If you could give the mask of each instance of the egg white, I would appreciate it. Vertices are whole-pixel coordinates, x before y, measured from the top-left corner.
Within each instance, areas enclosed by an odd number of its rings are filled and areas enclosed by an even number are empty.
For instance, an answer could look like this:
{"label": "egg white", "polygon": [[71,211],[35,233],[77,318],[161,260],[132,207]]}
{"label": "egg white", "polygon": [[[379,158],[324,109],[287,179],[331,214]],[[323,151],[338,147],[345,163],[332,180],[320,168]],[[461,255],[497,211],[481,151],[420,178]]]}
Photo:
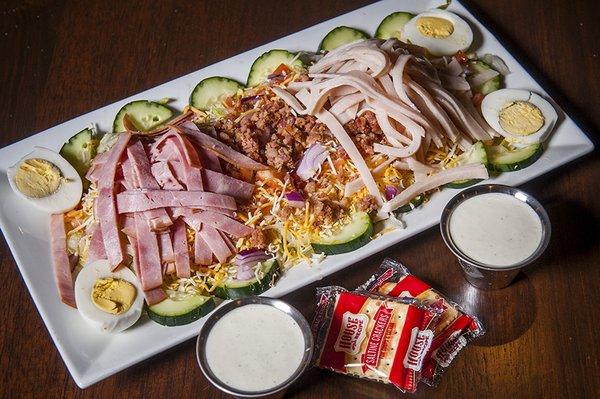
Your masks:
{"label": "egg white", "polygon": [[[78,275],[74,285],[76,305],[79,312],[84,319],[100,331],[115,333],[120,332],[132,326],[140,317],[143,309],[144,297],[141,285],[133,272],[125,266],[115,271],[111,271],[111,267],[108,261],[101,259],[85,265]],[[91,295],[95,281],[100,278],[108,278],[110,277],[125,280],[134,285],[136,289],[136,296],[131,306],[126,312],[116,315],[105,312],[97,308],[92,302]]]}
{"label": "egg white", "polygon": [[[473,41],[473,33],[471,28],[466,21],[454,13],[445,10],[435,9],[417,15],[410,20],[403,28],[401,37],[403,41],[409,41],[413,44],[427,48],[431,54],[441,56],[454,54],[459,50],[463,51],[468,49],[471,45]],[[445,38],[436,38],[425,36],[417,29],[417,21],[422,17],[434,17],[448,20],[454,25],[454,30],[452,34]]]}
{"label": "egg white", "polygon": [[[491,127],[500,134],[508,141],[518,147],[527,146],[545,141],[551,133],[554,126],[558,119],[558,114],[552,105],[546,100],[537,94],[526,90],[512,89],[501,89],[488,94],[484,98],[481,104],[481,111],[484,118]],[[516,101],[524,101],[529,102],[539,108],[544,118],[544,125],[536,132],[529,135],[517,135],[504,130],[500,124],[499,115],[502,109],[507,105]]]}
{"label": "egg white", "polygon": [[[57,153],[46,148],[40,147],[34,147],[34,150],[22,158],[14,165],[7,169],[7,174],[10,186],[16,194],[23,198],[38,208],[51,214],[63,213],[75,208],[81,199],[83,188],[82,180],[76,170],[71,166],[67,160]],[[16,185],[15,180],[15,176],[22,162],[33,158],[43,159],[50,162],[56,166],[61,172],[64,179],[60,184],[58,189],[52,194],[46,197],[40,198],[32,198],[28,197],[21,192]]]}

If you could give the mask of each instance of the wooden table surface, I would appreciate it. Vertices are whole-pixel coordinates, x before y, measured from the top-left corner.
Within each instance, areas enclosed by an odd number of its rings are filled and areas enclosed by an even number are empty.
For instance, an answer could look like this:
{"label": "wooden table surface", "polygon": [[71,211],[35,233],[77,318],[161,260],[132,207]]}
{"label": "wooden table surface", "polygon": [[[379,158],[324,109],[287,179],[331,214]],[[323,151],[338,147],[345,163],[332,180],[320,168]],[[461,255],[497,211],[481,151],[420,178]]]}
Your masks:
{"label": "wooden table surface", "polygon": [[[0,4],[0,146],[6,145],[71,118],[369,3],[361,0],[311,1],[93,1],[69,2],[31,0]],[[473,398],[600,397],[600,384],[598,307],[600,290],[599,199],[600,162],[596,153],[522,186],[546,206],[552,221],[554,235],[547,251],[525,275],[509,288],[494,292],[479,291],[466,284],[452,255],[445,247],[436,227],[284,298],[312,319],[315,286],[338,284],[352,289],[372,274],[386,255],[401,260],[415,273],[482,318],[488,333],[461,352],[436,389],[422,388],[415,397]],[[0,299],[0,397],[226,397],[207,383],[196,365],[193,340],[188,342],[81,391],[70,377],[35,308],[4,239],[0,245],[3,281]],[[600,27],[597,1],[523,0],[468,1],[468,3],[538,76],[560,104],[597,140],[600,123]],[[308,372],[284,394],[288,398],[390,398],[399,396],[395,388],[314,369]]]}

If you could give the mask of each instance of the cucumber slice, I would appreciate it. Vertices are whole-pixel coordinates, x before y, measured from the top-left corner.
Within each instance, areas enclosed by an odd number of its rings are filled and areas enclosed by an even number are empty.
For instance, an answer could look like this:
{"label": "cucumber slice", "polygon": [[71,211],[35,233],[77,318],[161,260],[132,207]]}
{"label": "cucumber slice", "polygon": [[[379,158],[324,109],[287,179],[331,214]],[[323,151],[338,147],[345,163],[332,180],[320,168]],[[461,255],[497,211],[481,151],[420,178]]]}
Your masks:
{"label": "cucumber slice", "polygon": [[319,237],[319,239],[311,243],[313,249],[315,253],[322,253],[326,255],[334,255],[353,251],[365,245],[370,242],[373,231],[373,224],[369,215],[364,212],[357,212],[352,215],[352,220],[341,228],[338,232],[329,237]]}
{"label": "cucumber slice", "polygon": [[89,185],[89,181],[85,180],[85,175],[89,168],[92,160],[96,155],[99,141],[95,138],[95,134],[90,128],[86,128],[71,137],[62,147],[59,153],[62,156],[74,167],[82,179],[85,186]]}
{"label": "cucumber slice", "polygon": [[[457,161],[457,166],[460,166],[468,164],[480,163],[486,165],[487,165],[488,161],[486,150],[482,142],[475,142],[467,151],[460,155]],[[468,187],[475,184],[482,179],[467,179],[465,180],[459,180],[446,184],[445,187],[452,188],[463,188]]]}
{"label": "cucumber slice", "polygon": [[113,123],[113,133],[122,132],[126,130],[123,123],[123,119],[126,113],[140,131],[149,131],[163,124],[173,116],[173,112],[170,108],[158,103],[145,100],[137,100],[124,105],[118,112]]}
{"label": "cucumber slice", "polygon": [[195,108],[202,110],[207,110],[217,104],[224,98],[232,96],[236,94],[238,90],[243,89],[243,85],[236,81],[225,77],[214,76],[204,79],[197,84],[190,96],[189,103]]}
{"label": "cucumber slice", "polygon": [[540,142],[523,148],[510,149],[501,144],[499,145],[486,147],[487,154],[489,162],[488,169],[498,172],[508,172],[515,171],[526,168],[535,162],[540,157],[543,152],[543,147]]}
{"label": "cucumber slice", "polygon": [[261,279],[255,278],[247,280],[238,280],[231,278],[224,282],[224,284],[215,289],[215,295],[221,298],[228,299],[236,299],[258,295],[269,289],[274,278],[278,278],[280,270],[278,262],[274,259],[262,262],[261,267],[264,276]]}
{"label": "cucumber slice", "polygon": [[425,198],[425,194],[419,194],[419,195],[412,199],[409,203],[402,206],[396,209],[396,214],[405,213],[409,212],[418,207],[424,202]]}
{"label": "cucumber slice", "polygon": [[345,26],[341,26],[335,28],[328,33],[322,40],[318,48],[318,52],[327,51],[331,51],[340,46],[346,44],[361,40],[365,40],[369,38],[367,34],[357,29]]}
{"label": "cucumber slice", "polygon": [[178,326],[188,324],[199,319],[214,309],[216,305],[214,300],[211,296],[193,295],[186,295],[178,299],[174,299],[168,298],[154,305],[148,307],[147,311],[150,319],[161,325],[168,326]]}
{"label": "cucumber slice", "polygon": [[[497,76],[491,79],[477,87],[473,88],[475,92],[479,92],[485,95],[497,90],[501,89],[501,75],[497,75]],[[469,62],[469,66],[471,70],[475,73],[479,73],[493,68],[488,64],[479,60],[473,60]]]}
{"label": "cucumber slice", "polygon": [[268,76],[282,64],[284,64],[291,68],[303,68],[304,64],[296,56],[296,55],[286,50],[276,49],[264,53],[255,60],[251,68],[247,81],[247,86],[250,87],[258,85],[266,81]]}
{"label": "cucumber slice", "polygon": [[379,25],[376,31],[375,36],[377,38],[387,40],[385,39],[394,38],[401,39],[401,35],[404,25],[416,15],[406,12],[395,12],[385,17]]}

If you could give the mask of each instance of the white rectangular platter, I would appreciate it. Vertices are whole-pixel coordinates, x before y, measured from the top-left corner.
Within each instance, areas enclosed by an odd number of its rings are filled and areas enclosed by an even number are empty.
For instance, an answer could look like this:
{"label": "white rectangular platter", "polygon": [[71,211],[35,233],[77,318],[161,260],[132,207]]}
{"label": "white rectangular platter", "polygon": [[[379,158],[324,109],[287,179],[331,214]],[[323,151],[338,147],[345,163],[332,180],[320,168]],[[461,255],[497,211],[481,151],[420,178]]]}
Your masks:
{"label": "white rectangular platter", "polygon": [[[1,149],[0,154],[0,225],[25,282],[54,342],[77,385],[83,388],[195,336],[203,323],[203,319],[182,327],[164,327],[147,320],[141,320],[136,326],[118,335],[104,334],[90,328],[75,310],[61,303],[55,287],[50,260],[48,216],[33,209],[14,195],[7,181],[6,169],[35,146],[44,146],[58,151],[61,144],[73,134],[91,123],[97,123],[101,131],[109,131],[115,113],[126,103],[134,99],[147,99],[154,100],[166,97],[177,99],[173,106],[181,110],[186,105],[189,94],[198,81],[206,77],[216,75],[229,76],[244,82],[254,59],[267,50],[281,48],[293,51],[316,49],[320,41],[329,30],[340,25],[352,26],[373,34],[378,22],[394,11],[409,11],[415,14],[440,5],[441,1],[403,0],[387,0],[354,11],[220,62],[61,124]],[[337,271],[437,224],[443,207],[458,190],[447,189],[433,195],[426,205],[410,213],[404,218],[407,228],[381,236],[355,252],[330,257],[317,266],[309,267],[301,265],[287,272],[265,295],[279,297]],[[517,186],[593,150],[593,144],[573,121],[555,105],[560,113],[560,120],[542,157],[533,165],[521,171],[503,174],[491,181]],[[532,90],[548,98],[547,93],[480,22],[458,2],[454,1],[448,10],[463,16],[480,35],[482,43],[475,49],[479,54],[490,53],[499,55],[507,64],[512,72],[506,79],[506,86]]]}

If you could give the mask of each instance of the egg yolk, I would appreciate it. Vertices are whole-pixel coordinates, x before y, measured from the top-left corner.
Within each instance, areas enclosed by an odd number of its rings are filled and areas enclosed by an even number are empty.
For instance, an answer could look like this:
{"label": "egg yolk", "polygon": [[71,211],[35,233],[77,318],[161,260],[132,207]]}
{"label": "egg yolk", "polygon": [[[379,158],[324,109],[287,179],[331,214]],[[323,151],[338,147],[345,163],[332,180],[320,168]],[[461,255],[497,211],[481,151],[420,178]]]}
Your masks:
{"label": "egg yolk", "polygon": [[425,16],[418,19],[416,24],[417,28],[422,35],[438,39],[448,38],[454,31],[454,26],[452,22],[446,19],[441,18],[437,17]]}
{"label": "egg yolk", "polygon": [[94,305],[99,309],[108,313],[117,315],[126,312],[131,306],[136,296],[136,288],[129,282],[121,279],[111,278],[99,278],[94,284],[91,294],[91,298]]}
{"label": "egg yolk", "polygon": [[530,135],[540,130],[544,124],[544,116],[540,109],[532,103],[525,101],[515,101],[505,106],[499,113],[499,122],[501,127],[507,132],[518,135]]}
{"label": "egg yolk", "polygon": [[15,174],[14,181],[19,191],[29,198],[41,198],[49,196],[58,190],[61,182],[61,173],[59,168],[52,163],[44,159],[32,158],[21,162]]}

